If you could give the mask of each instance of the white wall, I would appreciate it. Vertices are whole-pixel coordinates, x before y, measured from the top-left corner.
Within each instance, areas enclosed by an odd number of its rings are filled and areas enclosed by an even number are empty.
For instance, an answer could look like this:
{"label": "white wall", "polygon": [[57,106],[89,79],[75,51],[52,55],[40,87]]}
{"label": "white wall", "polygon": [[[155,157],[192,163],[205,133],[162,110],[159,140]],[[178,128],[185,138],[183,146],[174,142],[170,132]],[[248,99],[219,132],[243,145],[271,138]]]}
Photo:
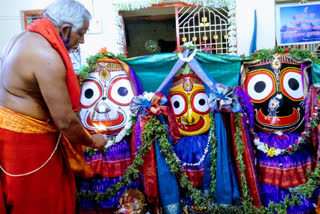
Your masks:
{"label": "white wall", "polygon": [[237,7],[236,11],[237,25],[238,51],[238,55],[244,54],[248,56],[249,52],[253,33],[254,23],[254,11],[256,8],[257,20],[257,42],[256,47],[257,49],[272,48],[275,46],[275,9],[275,4],[274,0],[236,0]]}
{"label": "white wall", "polygon": [[[274,10],[274,0],[236,0],[237,6],[237,21],[238,55],[244,54],[248,55],[252,37],[254,14],[254,9],[257,9],[257,20],[258,24],[257,33],[257,49],[266,48],[273,48],[275,44]],[[86,35],[85,44],[81,46],[81,54],[82,62],[89,56],[97,53],[100,48],[105,47],[111,52],[117,54],[121,52],[122,44],[117,42],[120,35],[119,20],[110,0],[79,0],[86,5],[89,5],[88,9],[93,13],[94,19],[100,21],[102,27],[95,33],[90,33]],[[21,11],[26,10],[37,10],[45,8],[44,7],[55,0],[5,0],[1,2],[0,13],[0,27],[1,31],[0,40],[0,51],[4,48],[6,43],[10,40],[10,38],[19,33],[23,30]]]}
{"label": "white wall", "polygon": [[[110,0],[93,0],[93,9],[92,13],[93,17],[93,21],[98,20],[101,24],[101,30],[98,29],[98,32],[94,33],[88,33],[85,38],[85,44],[81,45],[81,55],[82,61],[88,57],[88,56],[96,54],[101,48],[106,47],[109,52],[116,54],[120,54],[122,51],[122,45],[117,43],[119,41],[118,37],[122,36],[119,26],[119,23],[121,20],[114,8]],[[93,26],[93,24],[90,25]]]}
{"label": "white wall", "polygon": [[50,3],[54,1],[52,0],[27,0],[29,1],[21,0],[3,0],[2,2],[1,0],[0,15],[0,27],[1,31],[0,38],[0,50],[3,50],[4,47],[9,40],[14,36],[18,34],[23,31],[23,18],[21,14],[21,11],[28,10],[40,10]]}
{"label": "white wall", "polygon": [[[108,51],[113,52],[118,55],[119,51],[119,48],[121,44],[117,44],[119,32],[118,28],[119,29],[116,17],[116,13],[111,3],[111,1],[107,0],[79,0],[86,5],[89,5],[88,9],[93,13],[94,18],[101,21],[101,30],[97,33],[88,33],[86,36],[84,45],[81,45],[81,54],[82,62],[85,62],[85,60],[89,55],[93,55],[97,53],[99,49],[103,47],[107,47]],[[45,8],[49,4],[55,0],[2,0],[0,8],[0,27],[1,31],[0,38],[0,53],[12,37],[18,34],[23,31],[23,18],[20,11],[33,10],[40,10]],[[94,6],[93,10],[89,7],[92,5]]]}

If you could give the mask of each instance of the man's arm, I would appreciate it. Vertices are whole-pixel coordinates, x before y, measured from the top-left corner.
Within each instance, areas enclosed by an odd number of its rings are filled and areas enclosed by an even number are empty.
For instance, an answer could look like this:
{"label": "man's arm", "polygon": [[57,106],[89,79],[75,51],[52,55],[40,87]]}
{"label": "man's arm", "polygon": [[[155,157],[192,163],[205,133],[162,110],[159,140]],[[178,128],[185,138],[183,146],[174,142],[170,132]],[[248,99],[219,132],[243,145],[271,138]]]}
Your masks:
{"label": "man's arm", "polygon": [[50,50],[41,54],[34,65],[34,71],[35,77],[40,89],[41,93],[48,108],[51,116],[56,126],[62,133],[65,136],[73,143],[78,143],[95,148],[102,149],[106,142],[102,134],[96,134],[92,136],[83,128],[80,121],[73,112],[66,84],[66,70],[62,60],[57,52],[53,50]]}

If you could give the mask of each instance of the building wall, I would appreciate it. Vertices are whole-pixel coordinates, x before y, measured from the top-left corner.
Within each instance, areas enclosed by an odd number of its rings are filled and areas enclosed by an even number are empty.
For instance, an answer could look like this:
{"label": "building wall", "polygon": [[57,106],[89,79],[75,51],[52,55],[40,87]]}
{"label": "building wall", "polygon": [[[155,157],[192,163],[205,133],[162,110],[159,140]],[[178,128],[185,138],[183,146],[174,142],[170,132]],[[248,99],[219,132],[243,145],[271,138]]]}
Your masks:
{"label": "building wall", "polygon": [[[238,55],[244,54],[248,55],[253,31],[253,19],[254,9],[257,9],[258,26],[257,31],[257,49],[274,47],[275,43],[274,10],[274,0],[236,0],[237,6],[237,26],[238,48]],[[88,33],[85,38],[86,42],[85,44],[81,46],[81,58],[83,63],[85,58],[96,53],[101,47],[107,47],[108,51],[112,52],[116,54],[123,52],[123,46],[122,41],[117,39],[122,35],[119,26],[122,23],[109,0],[95,0],[91,1],[87,0],[79,0],[84,3],[92,13],[94,17],[93,21],[101,23],[93,27],[93,31]],[[7,42],[15,35],[23,31],[23,20],[21,15],[21,11],[30,10],[40,10],[53,1],[54,0],[30,0],[26,1],[22,0],[7,0],[1,2],[0,13],[0,27],[1,31],[0,42],[0,50],[3,50]]]}
{"label": "building wall", "polygon": [[[81,55],[82,63],[89,56],[97,53],[98,50],[103,47],[107,47],[110,52],[119,53],[119,48],[123,44],[117,44],[119,34],[118,25],[118,19],[116,17],[116,13],[110,1],[108,0],[96,0],[92,1],[86,0],[79,0],[83,2],[91,12],[93,16],[93,21],[100,20],[100,27],[95,27],[93,32],[86,35],[85,40],[85,44],[81,46]],[[41,10],[54,1],[54,0],[7,0],[1,1],[0,12],[0,27],[1,31],[0,40],[0,50],[2,51],[11,38],[24,30],[23,23],[23,17],[20,11],[37,10]],[[91,2],[94,2],[93,9],[91,7]]]}
{"label": "building wall", "polygon": [[257,34],[256,49],[269,49],[275,47],[275,2],[272,0],[236,0],[237,8],[236,7],[237,17],[238,56],[243,54],[248,55],[249,53],[253,33],[254,25],[254,10],[256,10],[257,18],[257,28],[256,30]]}

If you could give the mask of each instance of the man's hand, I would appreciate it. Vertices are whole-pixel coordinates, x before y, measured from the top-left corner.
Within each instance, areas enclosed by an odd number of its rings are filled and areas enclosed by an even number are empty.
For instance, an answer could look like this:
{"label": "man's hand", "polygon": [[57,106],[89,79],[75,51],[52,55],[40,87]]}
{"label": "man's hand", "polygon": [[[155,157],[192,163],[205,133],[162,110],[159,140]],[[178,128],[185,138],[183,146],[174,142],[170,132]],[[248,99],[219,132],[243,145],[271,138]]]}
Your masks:
{"label": "man's hand", "polygon": [[97,134],[93,134],[92,137],[94,143],[92,147],[91,145],[91,148],[98,149],[98,150],[102,150],[106,144],[106,139],[105,139],[103,134],[99,133],[95,133]]}

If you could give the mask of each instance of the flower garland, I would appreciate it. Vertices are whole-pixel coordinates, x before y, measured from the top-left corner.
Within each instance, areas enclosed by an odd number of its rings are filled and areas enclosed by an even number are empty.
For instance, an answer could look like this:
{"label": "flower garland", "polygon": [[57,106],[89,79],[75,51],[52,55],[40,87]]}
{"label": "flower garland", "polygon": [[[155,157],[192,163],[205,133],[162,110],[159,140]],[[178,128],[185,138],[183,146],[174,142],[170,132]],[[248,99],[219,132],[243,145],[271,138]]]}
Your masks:
{"label": "flower garland", "polygon": [[209,148],[210,142],[212,135],[211,137],[212,132],[210,131],[209,130],[209,135],[206,147],[204,150],[204,153],[203,154],[197,163],[188,163],[181,161],[179,157],[175,154],[177,161],[179,161],[182,165],[183,166],[199,166],[204,160],[206,155],[207,155]]}
{"label": "flower garland", "polygon": [[216,174],[216,169],[217,161],[216,163],[217,155],[217,140],[214,134],[214,132],[215,122],[213,113],[210,113],[209,116],[210,122],[210,126],[214,128],[211,128],[210,130],[209,139],[212,143],[211,162],[210,173],[212,180],[210,186],[210,192],[212,196],[213,198],[215,194],[216,178],[215,180]]}
{"label": "flower garland", "polygon": [[153,134],[155,127],[151,126],[153,125],[149,120],[145,125],[145,130],[143,131],[142,138],[144,143],[137,148],[136,156],[135,157],[132,164],[128,167],[123,176],[119,182],[114,184],[111,188],[107,189],[106,192],[102,193],[98,192],[99,191],[94,192],[82,190],[77,192],[77,200],[79,201],[84,199],[88,201],[94,201],[98,203],[100,203],[104,201],[109,200],[111,196],[115,196],[120,190],[122,187],[127,185],[130,183],[131,179],[137,179],[139,175],[138,176],[139,172],[138,167],[142,165],[144,161],[143,158],[150,150],[151,149],[151,145],[154,140],[155,139],[151,137]]}
{"label": "flower garland", "polygon": [[[203,213],[217,213],[218,210],[223,210],[228,213],[243,213],[242,207],[233,206],[229,205],[220,205],[214,203],[214,194],[210,194],[209,196],[204,193],[202,193],[199,189],[195,188],[189,180],[187,175],[183,171],[180,161],[176,157],[167,138],[167,127],[161,123],[152,115],[148,123],[151,122],[154,127],[158,127],[156,132],[152,133],[155,140],[156,138],[161,148],[160,151],[164,156],[169,167],[170,172],[174,174],[179,180],[179,184],[181,188],[188,190],[190,194],[190,198],[193,199],[195,204],[201,209]],[[215,159],[217,150],[216,143],[216,138],[214,135],[214,123],[211,123],[210,131],[211,133],[209,141],[212,147],[212,159]],[[212,182],[210,186],[210,192],[214,193],[215,189],[215,169],[216,163],[213,161],[211,169]],[[214,121],[212,112],[210,121]]]}
{"label": "flower garland", "polygon": [[[197,51],[196,47],[191,54],[187,57],[184,58],[181,52],[178,52],[177,54],[180,60],[184,62],[188,62],[187,63],[191,62],[196,55]],[[188,46],[184,44],[185,47],[189,47]]]}
{"label": "flower garland", "polygon": [[[167,3],[162,1],[164,0],[113,0],[113,4],[115,8],[119,11],[129,11],[138,10],[144,8],[150,7],[153,5],[163,3]],[[217,8],[227,7],[231,4],[235,4],[235,0],[180,0],[180,2],[193,5],[210,6]]]}
{"label": "flower garland", "polygon": [[181,166],[199,166],[204,160],[209,150],[209,145],[213,143],[209,143],[212,142],[212,135],[214,134],[213,131],[210,130],[209,133],[209,135],[206,147],[204,150],[203,154],[200,159],[197,163],[188,163],[181,161],[179,157],[175,154],[175,158],[183,165]]}
{"label": "flower garland", "polygon": [[[259,151],[261,151],[266,154],[270,157],[288,154],[292,154],[302,148],[302,145],[306,144],[308,142],[307,137],[310,137],[310,134],[312,130],[313,129],[318,126],[318,125],[320,121],[319,111],[320,107],[320,103],[318,101],[315,105],[313,114],[312,115],[306,123],[305,125],[305,129],[294,143],[283,149],[272,147],[269,148],[268,144],[265,143],[261,141],[258,135],[254,130],[253,128],[250,128],[250,132],[253,136],[253,140],[256,147]],[[246,119],[246,123],[250,126],[249,121],[247,114],[245,114]],[[279,131],[274,133],[278,135],[279,136],[283,135],[283,133]],[[318,96],[318,100],[320,99]]]}
{"label": "flower garland", "polygon": [[[287,53],[298,59],[302,59],[307,60],[307,59],[312,60],[312,61],[317,63],[318,64],[320,63],[320,59],[313,55],[309,50],[301,49],[282,48],[282,47],[277,46],[272,49],[264,49],[258,50],[250,55],[248,59],[252,59],[252,58],[256,59],[265,60],[270,60],[274,58],[274,56],[273,55],[277,53],[280,54],[285,54]],[[243,55],[242,57],[245,59],[246,59]]]}
{"label": "flower garland", "polygon": [[86,61],[87,61],[87,65],[84,65],[81,69],[79,75],[80,73],[80,84],[81,82],[81,85],[84,80],[89,78],[90,73],[96,69],[95,64],[97,63],[98,59],[101,59],[105,57],[109,57],[120,60],[126,59],[126,56],[122,55],[116,55],[112,53],[109,52],[108,53],[106,48],[102,48],[99,52],[98,54],[88,57]]}
{"label": "flower garland", "polygon": [[[132,125],[136,123],[137,117],[135,114],[131,114],[130,112],[129,117],[129,119],[122,130],[116,135],[110,135],[112,136],[104,135],[104,136],[107,142],[105,146],[102,151],[102,154],[106,155],[105,154],[108,150],[111,147],[122,141],[124,137],[130,135],[132,132]],[[89,147],[87,147],[86,150],[85,150],[90,157],[96,154],[100,150],[96,149],[93,149]]]}
{"label": "flower garland", "polygon": [[[265,153],[270,157],[288,154],[292,154],[299,150],[300,149],[302,145],[307,143],[306,137],[309,137],[310,133],[310,130],[305,130],[305,131],[301,133],[301,135],[295,142],[284,149],[274,148],[276,147],[270,147],[269,149],[268,145],[261,141],[257,133],[253,132],[253,129],[250,129],[254,137],[254,144],[255,144],[257,149]],[[284,133],[281,132],[276,132],[277,135],[280,136]],[[310,127],[308,123],[306,127]],[[319,122],[319,120],[316,121]]]}
{"label": "flower garland", "polygon": [[228,5],[229,12],[228,13],[228,24],[230,25],[228,28],[228,42],[229,48],[228,50],[231,55],[236,55],[237,53],[237,36],[236,17],[236,3],[234,2],[230,2]]}
{"label": "flower garland", "polygon": [[[79,191],[77,195],[77,199],[85,199],[89,201],[95,201],[99,203],[110,198],[110,196],[114,196],[122,187],[130,182],[130,178],[137,178],[139,173],[138,166],[142,165],[143,161],[142,157],[149,151],[152,143],[156,139],[158,140],[161,150],[165,157],[169,166],[171,172],[179,178],[179,184],[182,188],[186,188],[191,193],[190,196],[199,207],[203,207],[203,213],[259,213],[263,214],[268,213],[286,213],[288,207],[298,205],[301,201],[301,197],[310,198],[317,185],[319,185],[320,169],[320,163],[309,178],[306,184],[303,184],[293,189],[290,189],[291,197],[286,197],[282,203],[275,204],[275,203],[270,202],[268,208],[264,207],[259,209],[253,206],[249,194],[244,172],[245,168],[242,155],[244,150],[241,138],[242,133],[241,128],[241,119],[243,115],[240,112],[235,115],[235,121],[236,131],[235,135],[236,139],[236,148],[238,156],[239,167],[241,174],[241,178],[243,197],[242,206],[222,205],[215,204],[212,197],[214,196],[215,180],[215,169],[216,163],[212,161],[211,172],[212,180],[210,192],[213,193],[208,197],[190,183],[186,174],[182,172],[182,168],[180,162],[175,157],[167,138],[168,134],[166,126],[162,124],[153,116],[149,116],[149,120],[146,124],[141,137],[142,137],[143,145],[139,146],[137,154],[131,166],[130,165],[119,183],[114,184],[112,188],[107,189],[105,193]],[[216,160],[216,140],[215,136],[211,133],[212,156],[211,155],[212,160]],[[210,132],[214,134],[214,123],[211,123]],[[319,125],[311,122],[312,128],[314,128]],[[320,97],[318,95],[317,100],[319,104]],[[211,115],[210,120],[213,121],[213,115]]]}
{"label": "flower garland", "polygon": [[104,136],[107,142],[104,148],[108,149],[109,148],[114,145],[120,142],[126,136],[132,133],[132,128],[133,122],[131,121],[136,121],[137,116],[129,112],[129,119],[121,131],[116,135],[110,135],[112,136],[104,135]]}

